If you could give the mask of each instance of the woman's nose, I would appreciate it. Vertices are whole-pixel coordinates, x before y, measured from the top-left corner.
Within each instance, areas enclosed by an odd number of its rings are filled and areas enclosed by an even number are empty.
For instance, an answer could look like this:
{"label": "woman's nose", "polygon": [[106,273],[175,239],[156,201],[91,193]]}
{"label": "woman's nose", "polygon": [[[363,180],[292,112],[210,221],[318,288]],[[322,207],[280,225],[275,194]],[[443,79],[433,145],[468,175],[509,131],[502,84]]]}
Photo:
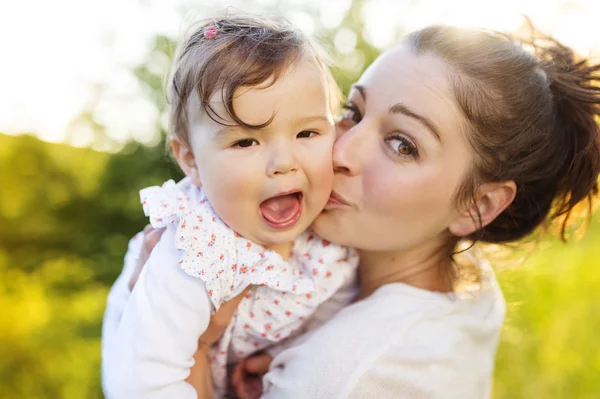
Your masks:
{"label": "woman's nose", "polygon": [[337,137],[333,149],[333,167],[335,172],[355,175],[360,172],[361,163],[363,159],[361,155],[365,153],[364,143],[365,139],[365,132],[360,129],[358,124],[353,127],[345,131],[337,131]]}
{"label": "woman's nose", "polygon": [[270,177],[274,177],[280,175],[284,175],[298,170],[298,166],[292,149],[288,145],[282,144],[273,149],[270,156],[269,163],[267,167],[267,175]]}

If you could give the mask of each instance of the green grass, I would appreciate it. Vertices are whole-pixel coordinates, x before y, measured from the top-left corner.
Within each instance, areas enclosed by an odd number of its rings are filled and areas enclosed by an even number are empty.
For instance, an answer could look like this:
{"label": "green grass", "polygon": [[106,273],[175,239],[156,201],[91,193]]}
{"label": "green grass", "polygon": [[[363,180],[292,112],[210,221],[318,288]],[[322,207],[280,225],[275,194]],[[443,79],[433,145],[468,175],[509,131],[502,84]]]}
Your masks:
{"label": "green grass", "polygon": [[591,399],[600,397],[600,281],[600,217],[597,213],[583,241],[564,244],[558,241],[539,245],[525,261],[518,265],[497,272],[507,303],[507,317],[497,355],[494,399],[539,398]]}

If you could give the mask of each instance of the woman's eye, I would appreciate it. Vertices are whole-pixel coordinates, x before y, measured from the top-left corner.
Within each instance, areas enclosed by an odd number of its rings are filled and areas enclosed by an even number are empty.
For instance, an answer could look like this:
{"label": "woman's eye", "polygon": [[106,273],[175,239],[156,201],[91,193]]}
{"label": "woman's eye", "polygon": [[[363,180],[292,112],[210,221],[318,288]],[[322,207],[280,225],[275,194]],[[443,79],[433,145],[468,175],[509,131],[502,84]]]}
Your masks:
{"label": "woman's eye", "polygon": [[246,139],[238,141],[234,144],[234,147],[247,148],[259,144],[257,140],[253,139]]}
{"label": "woman's eye", "polygon": [[401,156],[406,157],[418,158],[419,154],[417,149],[415,145],[408,139],[402,136],[395,136],[387,140],[389,144],[392,148],[394,152]]}
{"label": "woman's eye", "polygon": [[355,104],[351,103],[346,103],[348,104],[343,105],[343,109],[345,109],[345,110],[341,117],[342,120],[347,120],[355,122],[353,123],[358,123],[362,120],[362,116],[358,108]]}
{"label": "woman's eye", "polygon": [[297,138],[309,138],[314,136],[318,134],[317,133],[313,131],[303,131],[297,134]]}

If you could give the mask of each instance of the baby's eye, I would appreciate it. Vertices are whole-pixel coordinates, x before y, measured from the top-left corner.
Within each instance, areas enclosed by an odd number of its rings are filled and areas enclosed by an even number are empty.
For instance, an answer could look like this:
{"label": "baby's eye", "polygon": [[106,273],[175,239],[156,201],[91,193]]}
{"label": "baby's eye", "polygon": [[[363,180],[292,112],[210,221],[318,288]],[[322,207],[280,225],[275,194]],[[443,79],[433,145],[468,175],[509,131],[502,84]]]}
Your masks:
{"label": "baby's eye", "polygon": [[259,144],[257,140],[255,139],[245,139],[238,141],[233,145],[234,147],[247,148]]}
{"label": "baby's eye", "polygon": [[309,138],[319,134],[313,131],[303,131],[297,134],[297,138]]}

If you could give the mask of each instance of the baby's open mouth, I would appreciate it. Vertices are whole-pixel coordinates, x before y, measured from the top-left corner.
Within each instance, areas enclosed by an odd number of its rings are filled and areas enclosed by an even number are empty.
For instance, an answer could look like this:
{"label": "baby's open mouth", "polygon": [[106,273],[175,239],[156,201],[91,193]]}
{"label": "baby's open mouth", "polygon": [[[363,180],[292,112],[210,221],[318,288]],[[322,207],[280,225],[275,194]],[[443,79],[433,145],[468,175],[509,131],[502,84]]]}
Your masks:
{"label": "baby's open mouth", "polygon": [[294,226],[299,219],[302,211],[302,200],[303,196],[302,192],[298,191],[290,193],[276,196],[263,201],[260,205],[260,211],[263,218],[270,227],[277,229],[284,229]]}

